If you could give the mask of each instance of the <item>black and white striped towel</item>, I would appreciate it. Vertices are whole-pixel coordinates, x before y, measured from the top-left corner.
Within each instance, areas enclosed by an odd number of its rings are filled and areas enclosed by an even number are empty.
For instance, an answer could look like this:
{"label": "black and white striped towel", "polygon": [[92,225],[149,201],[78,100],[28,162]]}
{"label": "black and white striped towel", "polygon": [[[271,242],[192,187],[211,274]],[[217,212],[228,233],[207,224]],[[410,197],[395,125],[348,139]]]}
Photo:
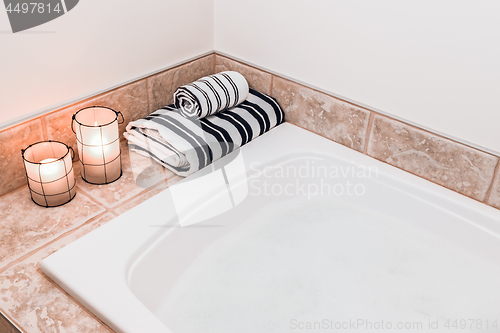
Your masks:
{"label": "black and white striped towel", "polygon": [[202,119],[188,119],[181,115],[178,109],[171,105],[156,111],[146,118],[129,123],[125,134],[130,149],[146,156],[150,156],[158,162],[180,176],[187,176],[201,169],[270,130],[284,121],[284,112],[274,98],[250,89],[247,99],[239,105],[230,109]]}
{"label": "black and white striped towel", "polygon": [[227,71],[204,77],[190,84],[179,87],[174,93],[174,105],[181,110],[182,115],[188,118],[195,118],[200,119],[235,106],[243,102],[247,98],[249,91],[249,87],[247,81],[240,73],[232,71]]}

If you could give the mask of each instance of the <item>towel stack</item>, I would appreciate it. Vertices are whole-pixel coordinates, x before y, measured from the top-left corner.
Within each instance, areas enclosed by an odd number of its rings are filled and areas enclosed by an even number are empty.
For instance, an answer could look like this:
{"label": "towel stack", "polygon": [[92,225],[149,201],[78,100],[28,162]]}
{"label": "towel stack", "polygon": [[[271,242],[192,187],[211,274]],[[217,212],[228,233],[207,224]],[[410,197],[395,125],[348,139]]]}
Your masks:
{"label": "towel stack", "polygon": [[274,98],[249,88],[247,82],[240,73],[228,71],[202,78],[195,82],[178,88],[174,94],[175,103],[158,110],[145,118],[129,123],[125,135],[128,141],[130,149],[143,155],[151,157],[164,166],[180,176],[187,176],[203,168],[218,159],[228,154],[280,124],[284,121],[284,112]]}

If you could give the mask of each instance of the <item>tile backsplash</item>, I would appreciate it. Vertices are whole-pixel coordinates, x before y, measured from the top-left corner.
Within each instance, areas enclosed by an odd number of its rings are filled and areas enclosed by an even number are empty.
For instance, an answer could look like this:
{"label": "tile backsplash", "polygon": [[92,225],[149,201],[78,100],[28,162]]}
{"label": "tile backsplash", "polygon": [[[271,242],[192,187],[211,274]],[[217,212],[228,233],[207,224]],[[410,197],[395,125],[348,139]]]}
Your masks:
{"label": "tile backsplash", "polygon": [[26,178],[20,151],[30,144],[43,140],[57,140],[65,143],[74,148],[76,153],[76,138],[71,129],[72,115],[80,109],[88,106],[97,105],[109,107],[123,113],[125,121],[120,127],[120,134],[124,133],[127,122],[142,118],[159,108],[171,103],[174,90],[181,85],[186,84],[206,75],[213,74],[215,67],[215,54],[211,54],[178,66],[125,85],[118,88],[46,114],[18,125],[0,131],[0,195],[8,193],[26,184]]}
{"label": "tile backsplash", "polygon": [[298,83],[221,55],[216,54],[216,72],[224,70],[236,70],[243,74],[249,82],[250,86],[264,92],[270,87],[271,95],[276,98],[285,111],[285,120],[291,123],[411,173],[479,201],[500,209],[500,176],[499,157],[441,136],[343,100]]}
{"label": "tile backsplash", "polygon": [[455,142],[384,116],[376,115],[371,130],[367,153],[371,156],[448,188],[477,200],[483,201],[491,184],[498,158],[494,156]]}
{"label": "tile backsplash", "polygon": [[254,89],[267,94],[271,94],[272,84],[273,75],[264,71],[255,68],[242,63],[238,62],[226,57],[216,55],[215,66],[216,73],[229,70],[236,71],[240,73],[245,77],[249,84],[250,88]]}
{"label": "tile backsplash", "polygon": [[24,166],[21,154],[21,150],[31,144],[40,141],[44,139],[43,126],[41,119],[35,119],[30,121],[4,130],[0,132],[0,196],[26,184],[26,178]]}
{"label": "tile backsplash", "polygon": [[273,81],[272,94],[278,101],[284,110],[286,121],[307,129],[320,135],[342,144],[355,150],[362,151],[366,143],[366,134],[370,116],[370,112],[366,110],[344,102],[322,93],[285,79],[278,77],[274,77]]}
{"label": "tile backsplash", "polygon": [[247,79],[250,87],[275,97],[284,109],[287,121],[353,149],[489,205],[500,209],[500,180],[499,157],[491,154],[370,110],[242,62],[214,53],[161,72],[50,113],[0,132],[0,196],[26,184],[20,149],[31,143],[45,139],[60,140],[76,148],[75,137],[71,130],[71,115],[81,108],[92,105],[108,106],[125,114],[125,123],[120,126],[120,134],[125,130],[126,123],[143,117],[161,107],[173,103],[173,91],[179,86],[193,81],[204,76],[226,70],[238,71]]}

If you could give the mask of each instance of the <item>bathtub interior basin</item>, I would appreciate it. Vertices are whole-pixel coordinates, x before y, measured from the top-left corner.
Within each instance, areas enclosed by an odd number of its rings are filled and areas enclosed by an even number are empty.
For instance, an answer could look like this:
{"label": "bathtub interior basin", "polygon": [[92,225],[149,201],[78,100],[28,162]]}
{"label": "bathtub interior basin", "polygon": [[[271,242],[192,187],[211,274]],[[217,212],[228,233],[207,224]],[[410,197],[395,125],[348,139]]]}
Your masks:
{"label": "bathtub interior basin", "polygon": [[289,124],[283,124],[229,156],[147,201],[42,261],[42,270],[117,332],[292,332],[302,329],[334,329],[355,321],[358,330],[370,331],[368,325],[385,325],[386,329],[403,330],[436,331],[429,323],[437,323],[443,329],[455,320],[479,319],[486,332],[495,332],[494,322],[500,312],[500,215],[498,211]]}

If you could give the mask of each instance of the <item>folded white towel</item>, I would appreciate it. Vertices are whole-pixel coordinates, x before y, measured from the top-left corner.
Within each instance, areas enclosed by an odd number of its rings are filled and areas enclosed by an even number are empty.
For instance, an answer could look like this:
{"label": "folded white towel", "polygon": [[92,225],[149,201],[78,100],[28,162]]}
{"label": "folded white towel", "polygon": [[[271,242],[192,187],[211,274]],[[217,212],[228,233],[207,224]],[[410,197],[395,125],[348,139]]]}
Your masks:
{"label": "folded white towel", "polygon": [[181,176],[187,176],[201,169],[270,130],[284,121],[284,112],[274,98],[250,89],[248,97],[244,102],[237,106],[202,119],[188,119],[181,115],[178,109],[171,105],[158,110],[146,118],[129,123],[125,135],[131,150],[143,155],[151,157],[173,172]]}
{"label": "folded white towel", "polygon": [[188,118],[194,118],[198,119],[206,117],[235,106],[243,102],[247,97],[249,93],[249,87],[247,81],[240,73],[232,71],[226,71],[217,74],[204,77],[192,83],[177,88],[174,94],[174,103],[176,107],[180,109],[182,115]]}

